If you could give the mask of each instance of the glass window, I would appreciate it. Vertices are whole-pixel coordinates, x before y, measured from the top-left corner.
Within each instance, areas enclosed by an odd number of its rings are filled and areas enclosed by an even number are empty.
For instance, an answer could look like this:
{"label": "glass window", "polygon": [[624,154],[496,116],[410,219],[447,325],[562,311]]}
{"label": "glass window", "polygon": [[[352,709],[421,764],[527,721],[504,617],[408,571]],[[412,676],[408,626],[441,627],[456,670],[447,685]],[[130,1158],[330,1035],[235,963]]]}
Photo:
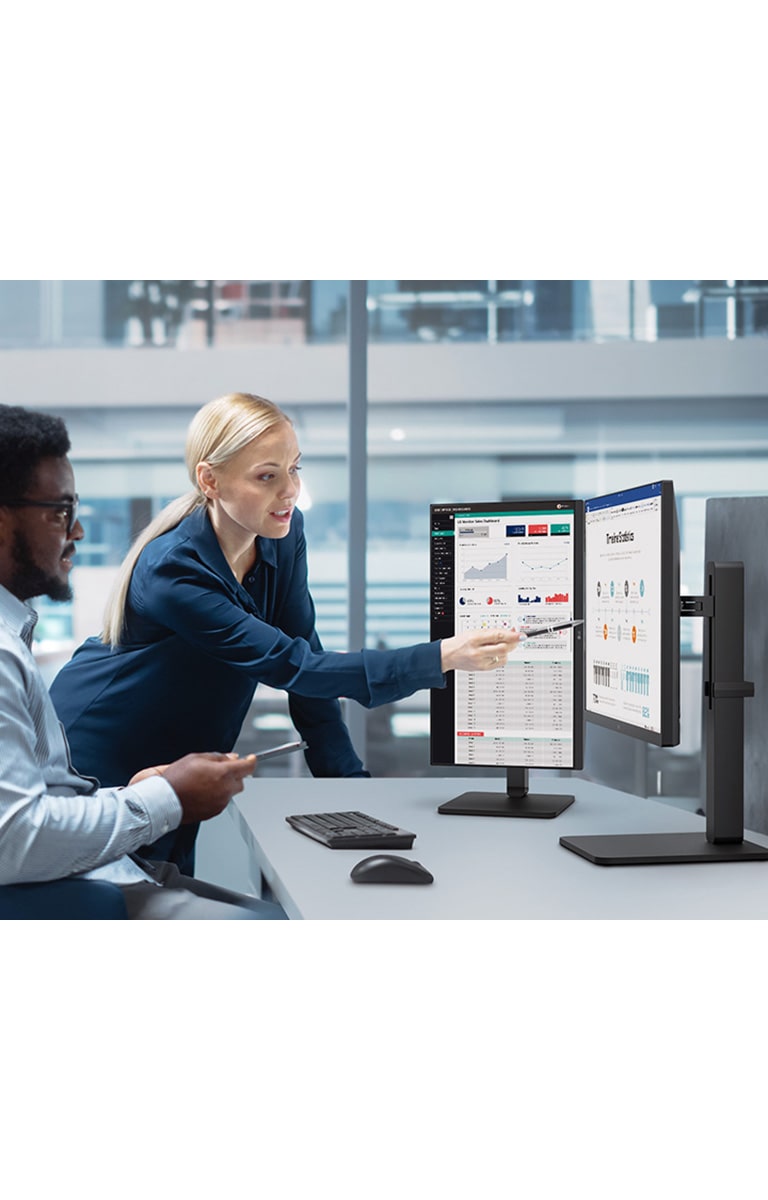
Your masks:
{"label": "glass window", "polygon": [[[699,337],[731,339],[764,335],[768,332],[768,280],[517,280],[368,280],[369,335],[371,343],[651,340]],[[347,339],[347,280],[0,280],[0,347],[149,347],[181,350],[267,344],[338,343]]]}

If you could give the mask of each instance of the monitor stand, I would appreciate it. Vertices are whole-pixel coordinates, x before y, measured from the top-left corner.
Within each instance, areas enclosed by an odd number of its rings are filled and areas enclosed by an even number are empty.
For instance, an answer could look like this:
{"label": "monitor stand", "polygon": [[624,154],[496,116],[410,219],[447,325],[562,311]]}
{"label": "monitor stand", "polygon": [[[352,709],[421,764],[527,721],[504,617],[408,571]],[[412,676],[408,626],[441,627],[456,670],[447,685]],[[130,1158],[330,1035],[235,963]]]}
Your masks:
{"label": "monitor stand", "polygon": [[507,792],[492,792],[476,791],[466,792],[438,807],[437,812],[446,814],[550,819],[556,817],[574,802],[574,795],[548,794],[531,794],[528,789],[528,768],[507,767]]}
{"label": "monitor stand", "polygon": [[707,562],[708,592],[703,597],[681,597],[681,615],[705,617],[709,625],[705,631],[703,660],[706,761],[706,833],[591,835],[559,838],[561,846],[600,866],[714,862],[768,861],[768,849],[743,839],[744,724],[743,700],[754,695],[754,684],[744,680],[744,564]]}
{"label": "monitor stand", "polygon": [[564,837],[559,840],[561,845],[591,862],[601,866],[662,864],[749,861],[768,861],[768,849],[743,840],[735,843],[710,842],[704,833],[658,833],[617,835],[587,835],[580,837]]}

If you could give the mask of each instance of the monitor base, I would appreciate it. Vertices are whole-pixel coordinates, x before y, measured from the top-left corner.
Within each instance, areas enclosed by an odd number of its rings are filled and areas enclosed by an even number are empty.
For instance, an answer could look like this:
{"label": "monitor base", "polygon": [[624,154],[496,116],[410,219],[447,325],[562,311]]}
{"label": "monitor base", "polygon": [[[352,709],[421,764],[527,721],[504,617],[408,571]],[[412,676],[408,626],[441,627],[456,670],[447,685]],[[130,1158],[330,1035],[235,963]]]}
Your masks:
{"label": "monitor base", "polygon": [[588,835],[580,837],[562,837],[558,840],[563,847],[598,865],[639,865],[704,862],[768,861],[768,848],[744,841],[736,843],[710,843],[704,833]]}
{"label": "monitor base", "polygon": [[518,797],[512,796],[504,792],[473,792],[464,793],[454,799],[441,804],[436,811],[440,813],[463,815],[550,819],[556,817],[572,804],[576,798],[572,795],[548,794],[527,794]]}

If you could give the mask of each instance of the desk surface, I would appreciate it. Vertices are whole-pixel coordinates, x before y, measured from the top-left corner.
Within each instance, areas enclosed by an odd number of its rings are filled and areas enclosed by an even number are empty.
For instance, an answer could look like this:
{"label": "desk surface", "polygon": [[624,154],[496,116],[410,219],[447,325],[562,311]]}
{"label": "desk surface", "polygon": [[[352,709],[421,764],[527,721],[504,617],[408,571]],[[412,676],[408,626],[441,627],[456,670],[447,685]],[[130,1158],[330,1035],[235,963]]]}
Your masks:
{"label": "desk surface", "polygon": [[[598,867],[558,845],[562,835],[643,832],[703,832],[704,818],[670,805],[628,795],[579,779],[550,778],[531,772],[531,791],[574,794],[575,803],[556,819],[495,818],[438,814],[437,805],[468,789],[499,789],[493,779],[464,778],[290,779],[251,779],[229,808],[249,848],[255,880],[260,872],[292,919],[664,919],[768,918],[768,862]],[[358,809],[416,833],[412,850],[391,852],[422,862],[436,878],[429,886],[358,885],[348,877],[352,866],[374,850],[332,850],[293,830],[284,819],[290,813]],[[749,834],[750,840],[768,846],[768,837]]]}

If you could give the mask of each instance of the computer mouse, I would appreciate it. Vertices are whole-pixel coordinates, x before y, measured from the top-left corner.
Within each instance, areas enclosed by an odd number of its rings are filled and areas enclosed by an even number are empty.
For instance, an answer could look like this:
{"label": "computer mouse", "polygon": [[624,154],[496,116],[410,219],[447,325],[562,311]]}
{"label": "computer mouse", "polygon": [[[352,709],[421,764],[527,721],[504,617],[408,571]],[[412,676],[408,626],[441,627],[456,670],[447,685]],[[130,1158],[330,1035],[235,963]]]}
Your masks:
{"label": "computer mouse", "polygon": [[376,854],[363,859],[354,866],[350,873],[351,879],[357,883],[417,884],[431,884],[434,876],[419,862],[394,855]]}

